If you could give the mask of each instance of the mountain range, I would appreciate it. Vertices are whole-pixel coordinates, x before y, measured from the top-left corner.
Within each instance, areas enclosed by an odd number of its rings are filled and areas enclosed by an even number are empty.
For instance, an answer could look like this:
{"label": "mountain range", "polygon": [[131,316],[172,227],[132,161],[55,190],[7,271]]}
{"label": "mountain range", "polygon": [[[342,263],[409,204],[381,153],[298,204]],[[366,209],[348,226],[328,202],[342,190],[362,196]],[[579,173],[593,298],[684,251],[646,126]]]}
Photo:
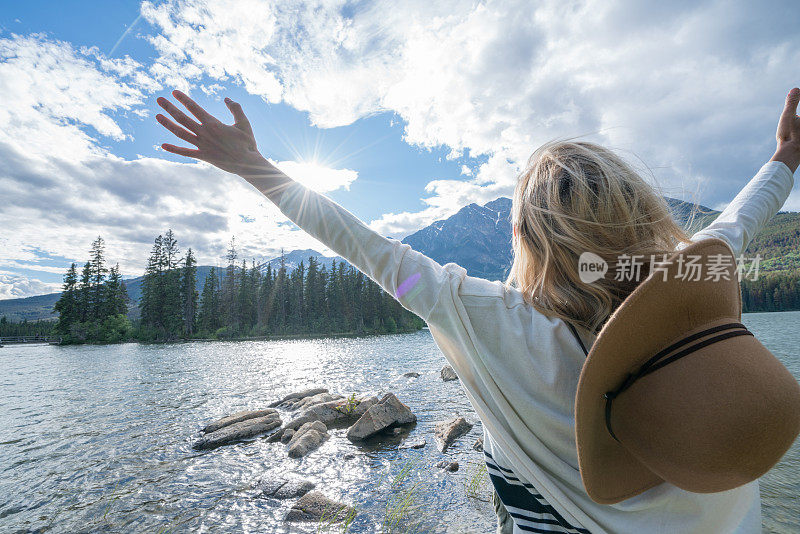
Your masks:
{"label": "mountain range", "polygon": [[[463,266],[470,275],[493,280],[503,280],[512,261],[510,214],[512,202],[509,198],[501,197],[483,205],[469,204],[447,219],[439,220],[403,239],[402,242],[442,264],[453,262]],[[746,255],[762,254],[762,272],[800,272],[800,213],[782,212],[774,217],[756,237],[746,251]],[[27,298],[0,300],[0,317],[5,316],[11,321],[34,320],[54,317],[53,306],[60,296],[59,292]],[[708,208],[665,196],[674,218],[682,225],[694,231],[709,224],[720,212]],[[283,256],[289,271],[312,256],[329,269],[334,261],[345,261],[337,256],[324,256],[312,249],[292,250]],[[133,302],[138,302],[143,276],[126,280],[127,291]],[[198,292],[212,266],[199,266],[197,273]],[[270,263],[276,269],[281,257],[275,257],[262,264],[262,270]],[[689,220],[693,210],[697,213],[693,221]]]}

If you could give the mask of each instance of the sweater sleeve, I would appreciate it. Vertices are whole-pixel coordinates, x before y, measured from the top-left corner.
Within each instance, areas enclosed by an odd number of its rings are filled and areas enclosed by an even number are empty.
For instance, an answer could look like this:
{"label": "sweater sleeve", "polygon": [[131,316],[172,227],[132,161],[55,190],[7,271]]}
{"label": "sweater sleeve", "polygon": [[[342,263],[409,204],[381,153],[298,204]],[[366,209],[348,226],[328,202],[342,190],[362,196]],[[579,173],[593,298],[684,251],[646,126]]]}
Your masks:
{"label": "sweater sleeve", "polygon": [[775,214],[781,208],[792,189],[794,182],[793,174],[783,162],[771,161],[763,165],[759,171],[710,225],[694,234],[690,240],[695,241],[710,237],[720,238],[728,243],[737,258],[743,253],[752,239]]}
{"label": "sweater sleeve", "polygon": [[345,259],[388,292],[404,307],[428,322],[432,310],[443,288],[450,286],[450,279],[453,274],[457,274],[464,269],[451,262],[443,266],[434,260],[412,249],[410,245],[402,243],[398,240],[381,236],[344,208],[327,197],[308,188],[297,181],[284,190],[278,202],[279,209],[295,224]]}

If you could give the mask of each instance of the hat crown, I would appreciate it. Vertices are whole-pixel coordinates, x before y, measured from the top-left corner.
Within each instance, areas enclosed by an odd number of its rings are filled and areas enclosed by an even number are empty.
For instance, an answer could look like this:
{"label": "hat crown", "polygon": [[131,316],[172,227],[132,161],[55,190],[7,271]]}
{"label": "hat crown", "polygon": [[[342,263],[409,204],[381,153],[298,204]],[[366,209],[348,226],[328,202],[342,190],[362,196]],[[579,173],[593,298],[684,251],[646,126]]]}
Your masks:
{"label": "hat crown", "polygon": [[[582,368],[575,399],[575,432],[581,478],[590,499],[602,504],[613,504],[639,494],[666,481],[687,490],[702,493],[730,490],[755,479],[771,468],[789,448],[800,431],[800,386],[784,365],[751,335],[720,337],[646,374],[639,374],[642,367],[679,340],[726,323],[738,323],[741,318],[741,293],[733,254],[727,242],[713,237],[693,243],[661,263],[626,299],[603,326]],[[681,277],[688,259],[702,265],[728,263],[719,277]],[[625,380],[631,374],[637,379]]]}
{"label": "hat crown", "polygon": [[[720,341],[701,348],[639,379],[614,400],[612,419],[614,431],[621,444],[643,464],[662,479],[686,490],[701,493],[724,491],[747,483],[761,476],[778,462],[800,432],[800,386],[783,364],[753,336],[741,336]],[[721,323],[724,319],[700,327],[706,329]]]}

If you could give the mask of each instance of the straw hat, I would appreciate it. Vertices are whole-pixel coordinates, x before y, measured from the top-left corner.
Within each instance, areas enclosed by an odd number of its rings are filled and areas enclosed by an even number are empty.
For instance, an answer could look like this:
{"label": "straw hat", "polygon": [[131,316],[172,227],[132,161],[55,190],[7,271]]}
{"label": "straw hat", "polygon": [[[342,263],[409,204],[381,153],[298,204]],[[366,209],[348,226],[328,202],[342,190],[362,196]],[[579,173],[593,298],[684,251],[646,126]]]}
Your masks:
{"label": "straw hat", "polygon": [[[741,295],[735,260],[728,244],[713,237],[691,244],[666,259],[634,290],[603,326],[584,364],[577,389],[575,407],[576,439],[580,473],[587,493],[596,503],[611,504],[635,496],[665,481],[694,493],[711,493],[732,489],[757,479],[778,462],[800,432],[800,386],[783,364],[741,324]],[[701,272],[686,276],[686,262],[698,255]],[[728,263],[717,280],[709,276],[709,266]]]}

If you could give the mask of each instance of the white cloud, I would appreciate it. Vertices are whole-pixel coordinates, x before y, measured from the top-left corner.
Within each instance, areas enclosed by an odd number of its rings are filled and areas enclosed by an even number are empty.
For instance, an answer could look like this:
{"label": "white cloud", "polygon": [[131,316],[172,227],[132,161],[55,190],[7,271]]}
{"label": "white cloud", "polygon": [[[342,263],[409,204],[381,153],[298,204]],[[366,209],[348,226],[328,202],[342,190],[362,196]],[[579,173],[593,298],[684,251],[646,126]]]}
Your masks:
{"label": "white cloud", "polygon": [[[774,3],[768,10],[754,3],[680,2],[644,5],[633,0],[568,2],[489,1],[485,2],[375,2],[366,4],[332,1],[233,4],[219,0],[175,0],[155,6],[146,2],[142,13],[161,33],[153,40],[161,54],[155,71],[177,73],[189,80],[204,76],[239,79],[248,90],[270,101],[282,100],[308,113],[313,123],[323,126],[339,126],[380,111],[395,111],[406,123],[405,140],[424,147],[448,146],[452,154],[489,155],[490,159],[469,181],[429,186],[428,191],[437,195],[459,189],[459,194],[476,201],[496,192],[509,195],[520,167],[539,144],[552,138],[584,135],[621,151],[631,159],[637,154],[651,167],[667,193],[715,203],[728,201],[773,150],[773,130],[786,91],[798,83],[795,66],[800,63],[800,13],[791,2]],[[441,206],[448,200],[428,198],[426,202]]]}
{"label": "white cloud", "polygon": [[[482,156],[462,176],[432,180],[421,193],[424,207],[417,212],[387,213],[370,224],[378,231],[399,237],[453,213],[468,202],[482,203],[511,193],[516,176],[532,150],[550,138],[585,134],[633,159],[640,155],[671,196],[691,197],[713,206],[727,202],[772,152],[775,123],[786,91],[798,83],[796,66],[800,63],[800,13],[791,2],[775,2],[768,10],[757,4],[686,1],[644,5],[635,1],[436,1],[389,2],[172,0],[162,3],[143,2],[142,17],[151,24],[157,58],[145,66],[130,58],[110,59],[94,48],[80,48],[40,35],[0,38],[0,189],[10,202],[0,203],[0,216],[4,222],[0,263],[37,261],[29,245],[40,243],[45,254],[81,260],[96,234],[107,237],[109,260],[120,261],[126,274],[140,274],[153,236],[172,226],[183,245],[195,247],[201,262],[213,263],[232,233],[237,234],[243,257],[263,256],[281,245],[323,249],[303,232],[292,231],[276,208],[239,180],[202,164],[179,164],[148,157],[130,161],[114,156],[109,144],[130,140],[135,131],[130,125],[149,113],[144,100],[162,85],[199,86],[210,94],[233,82],[269,102],[283,101],[307,114],[318,127],[342,126],[376,113],[390,111],[404,121],[406,142],[425,148],[444,147],[450,159]],[[279,166],[317,190],[348,189],[357,176],[351,169],[321,170],[302,162],[279,162]],[[796,193],[785,208],[800,209]]]}
{"label": "white cloud", "polygon": [[[51,40],[41,35],[0,38],[0,177],[2,234],[0,238],[0,268],[5,269],[0,298],[13,298],[56,287],[21,274],[26,271],[59,272],[52,262],[42,262],[42,258],[57,257],[82,263],[87,259],[89,245],[99,234],[106,239],[107,260],[119,263],[125,276],[141,275],[154,237],[172,227],[183,250],[192,246],[201,264],[217,264],[231,235],[237,235],[241,259],[272,257],[281,247],[326,249],[303,232],[294,231],[272,203],[240,179],[202,163],[177,163],[145,156],[131,161],[114,155],[104,143],[129,140],[133,131],[125,114],[133,114],[134,119],[145,112],[145,97],[160,86],[132,59],[108,59],[94,49],[75,50],[69,43]],[[329,169],[317,164],[286,161],[277,164],[312,187],[326,192],[349,187],[358,174],[350,169]]]}
{"label": "white cloud", "polygon": [[145,91],[159,88],[158,84],[142,70],[140,65],[129,58],[119,59],[104,58],[95,48],[74,49],[69,43],[51,40],[40,34],[0,38],[0,101],[0,141],[28,155],[37,157],[42,165],[38,172],[47,171],[47,159],[51,157],[69,158],[76,161],[106,152],[85,129],[89,128],[97,134],[116,140],[122,140],[131,135],[125,133],[112,116],[114,112],[132,111],[143,103]]}
{"label": "white cloud", "polygon": [[8,272],[0,271],[0,300],[18,298],[23,298],[53,292],[58,290],[60,284],[50,283],[46,283],[34,278],[26,277]]}

